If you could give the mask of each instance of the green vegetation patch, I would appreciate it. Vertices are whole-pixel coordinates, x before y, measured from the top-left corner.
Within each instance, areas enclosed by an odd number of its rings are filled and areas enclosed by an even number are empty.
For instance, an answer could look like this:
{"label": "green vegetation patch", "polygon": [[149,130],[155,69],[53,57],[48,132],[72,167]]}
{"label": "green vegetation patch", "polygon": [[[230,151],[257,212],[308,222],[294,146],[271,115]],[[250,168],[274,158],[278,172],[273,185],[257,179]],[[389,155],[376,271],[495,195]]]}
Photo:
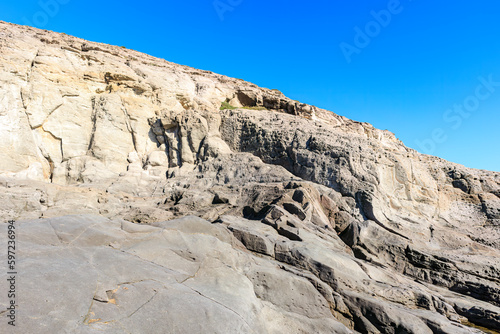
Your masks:
{"label": "green vegetation patch", "polygon": [[[225,101],[221,103],[221,105],[220,110],[233,109],[238,109],[238,107],[235,107],[229,104],[229,102]],[[240,109],[255,110],[268,110],[268,109],[262,106],[245,106]]]}
{"label": "green vegetation patch", "polygon": [[268,109],[262,106],[253,106],[251,107],[243,107],[243,109],[256,110],[268,110]]}
{"label": "green vegetation patch", "polygon": [[229,104],[228,102],[224,101],[221,105],[220,110],[231,109],[237,109],[237,107],[235,107]]}

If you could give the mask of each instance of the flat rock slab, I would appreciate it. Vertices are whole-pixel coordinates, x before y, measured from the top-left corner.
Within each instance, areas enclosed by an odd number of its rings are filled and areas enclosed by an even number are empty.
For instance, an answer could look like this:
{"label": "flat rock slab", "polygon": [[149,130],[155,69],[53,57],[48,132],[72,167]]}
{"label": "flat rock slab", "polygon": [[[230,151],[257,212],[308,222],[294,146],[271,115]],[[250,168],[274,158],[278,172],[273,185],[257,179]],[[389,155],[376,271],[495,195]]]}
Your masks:
{"label": "flat rock slab", "polygon": [[[275,321],[284,321],[290,324],[302,322],[304,328],[316,328],[318,324],[328,332],[351,333],[348,329],[333,318],[327,303],[321,295],[303,297],[315,308],[304,313],[300,306],[300,299],[282,309],[279,304],[286,305],[287,293],[279,295],[276,289],[264,293],[260,276],[270,269],[282,274],[271,280],[278,290],[281,280],[287,283],[289,274],[272,266],[264,269],[255,264],[249,279],[245,273],[253,255],[232,248],[231,242],[237,242],[223,225],[210,223],[197,217],[188,217],[151,226],[134,224],[121,220],[112,220],[98,216],[75,215],[49,219],[15,222],[18,248],[17,316],[15,329],[0,321],[0,333],[166,333],[278,333],[289,325],[277,326]],[[289,281],[286,286],[305,287],[314,292],[314,287],[303,278],[301,282]],[[6,244],[6,224],[1,224],[1,243]],[[1,290],[7,290],[5,275],[2,275]],[[6,309],[5,298],[0,307]]]}

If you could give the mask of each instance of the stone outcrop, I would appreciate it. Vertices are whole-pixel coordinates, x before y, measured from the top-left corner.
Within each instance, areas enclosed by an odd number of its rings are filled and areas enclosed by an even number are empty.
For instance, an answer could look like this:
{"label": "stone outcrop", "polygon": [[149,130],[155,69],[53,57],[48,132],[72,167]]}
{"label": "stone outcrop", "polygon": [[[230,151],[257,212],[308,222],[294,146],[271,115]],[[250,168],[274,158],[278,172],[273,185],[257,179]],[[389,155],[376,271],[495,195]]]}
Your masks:
{"label": "stone outcrop", "polygon": [[[469,169],[407,148],[393,134],[287,98],[279,91],[261,88],[244,81],[175,64],[122,48],[85,41],[71,36],[0,22],[0,209],[3,218],[17,220],[19,244],[21,332],[124,333],[197,333],[476,333],[500,330],[500,173]],[[1,243],[6,243],[6,224],[2,224]]]}

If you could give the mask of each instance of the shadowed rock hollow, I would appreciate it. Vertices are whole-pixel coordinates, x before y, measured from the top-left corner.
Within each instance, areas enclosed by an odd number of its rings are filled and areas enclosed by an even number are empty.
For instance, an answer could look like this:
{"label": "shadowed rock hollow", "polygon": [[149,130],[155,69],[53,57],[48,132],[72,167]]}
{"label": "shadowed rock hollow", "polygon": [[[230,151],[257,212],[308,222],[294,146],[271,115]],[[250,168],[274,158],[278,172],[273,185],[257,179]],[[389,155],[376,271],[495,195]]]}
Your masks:
{"label": "shadowed rock hollow", "polygon": [[[71,36],[0,22],[0,210],[4,220],[16,219],[18,234],[19,300],[19,333],[328,333],[475,333],[500,331],[500,173],[470,169],[407,148],[391,133],[288,98],[278,91],[261,88],[244,81],[172,63],[124,48],[85,41]],[[6,243],[6,224],[2,224],[1,243]],[[6,280],[2,278],[1,291],[7,291]],[[2,320],[0,328],[10,330]],[[2,310],[8,301],[1,299]]]}

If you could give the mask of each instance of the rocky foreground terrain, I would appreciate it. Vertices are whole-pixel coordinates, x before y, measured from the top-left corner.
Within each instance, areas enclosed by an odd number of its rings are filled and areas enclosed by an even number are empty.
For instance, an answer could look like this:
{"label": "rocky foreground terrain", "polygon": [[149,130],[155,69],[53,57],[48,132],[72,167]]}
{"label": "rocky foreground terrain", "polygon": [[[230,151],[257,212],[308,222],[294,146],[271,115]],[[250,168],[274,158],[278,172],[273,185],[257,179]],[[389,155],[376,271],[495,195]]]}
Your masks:
{"label": "rocky foreground terrain", "polygon": [[261,88],[244,81],[175,64],[124,48],[85,41],[71,36],[0,22],[0,210],[2,221],[15,220],[17,240],[17,327],[8,326],[6,264],[7,224],[1,224],[2,266],[0,289],[0,333],[488,333],[500,332],[500,173],[469,169],[407,148],[391,133],[288,98],[278,91]]}

